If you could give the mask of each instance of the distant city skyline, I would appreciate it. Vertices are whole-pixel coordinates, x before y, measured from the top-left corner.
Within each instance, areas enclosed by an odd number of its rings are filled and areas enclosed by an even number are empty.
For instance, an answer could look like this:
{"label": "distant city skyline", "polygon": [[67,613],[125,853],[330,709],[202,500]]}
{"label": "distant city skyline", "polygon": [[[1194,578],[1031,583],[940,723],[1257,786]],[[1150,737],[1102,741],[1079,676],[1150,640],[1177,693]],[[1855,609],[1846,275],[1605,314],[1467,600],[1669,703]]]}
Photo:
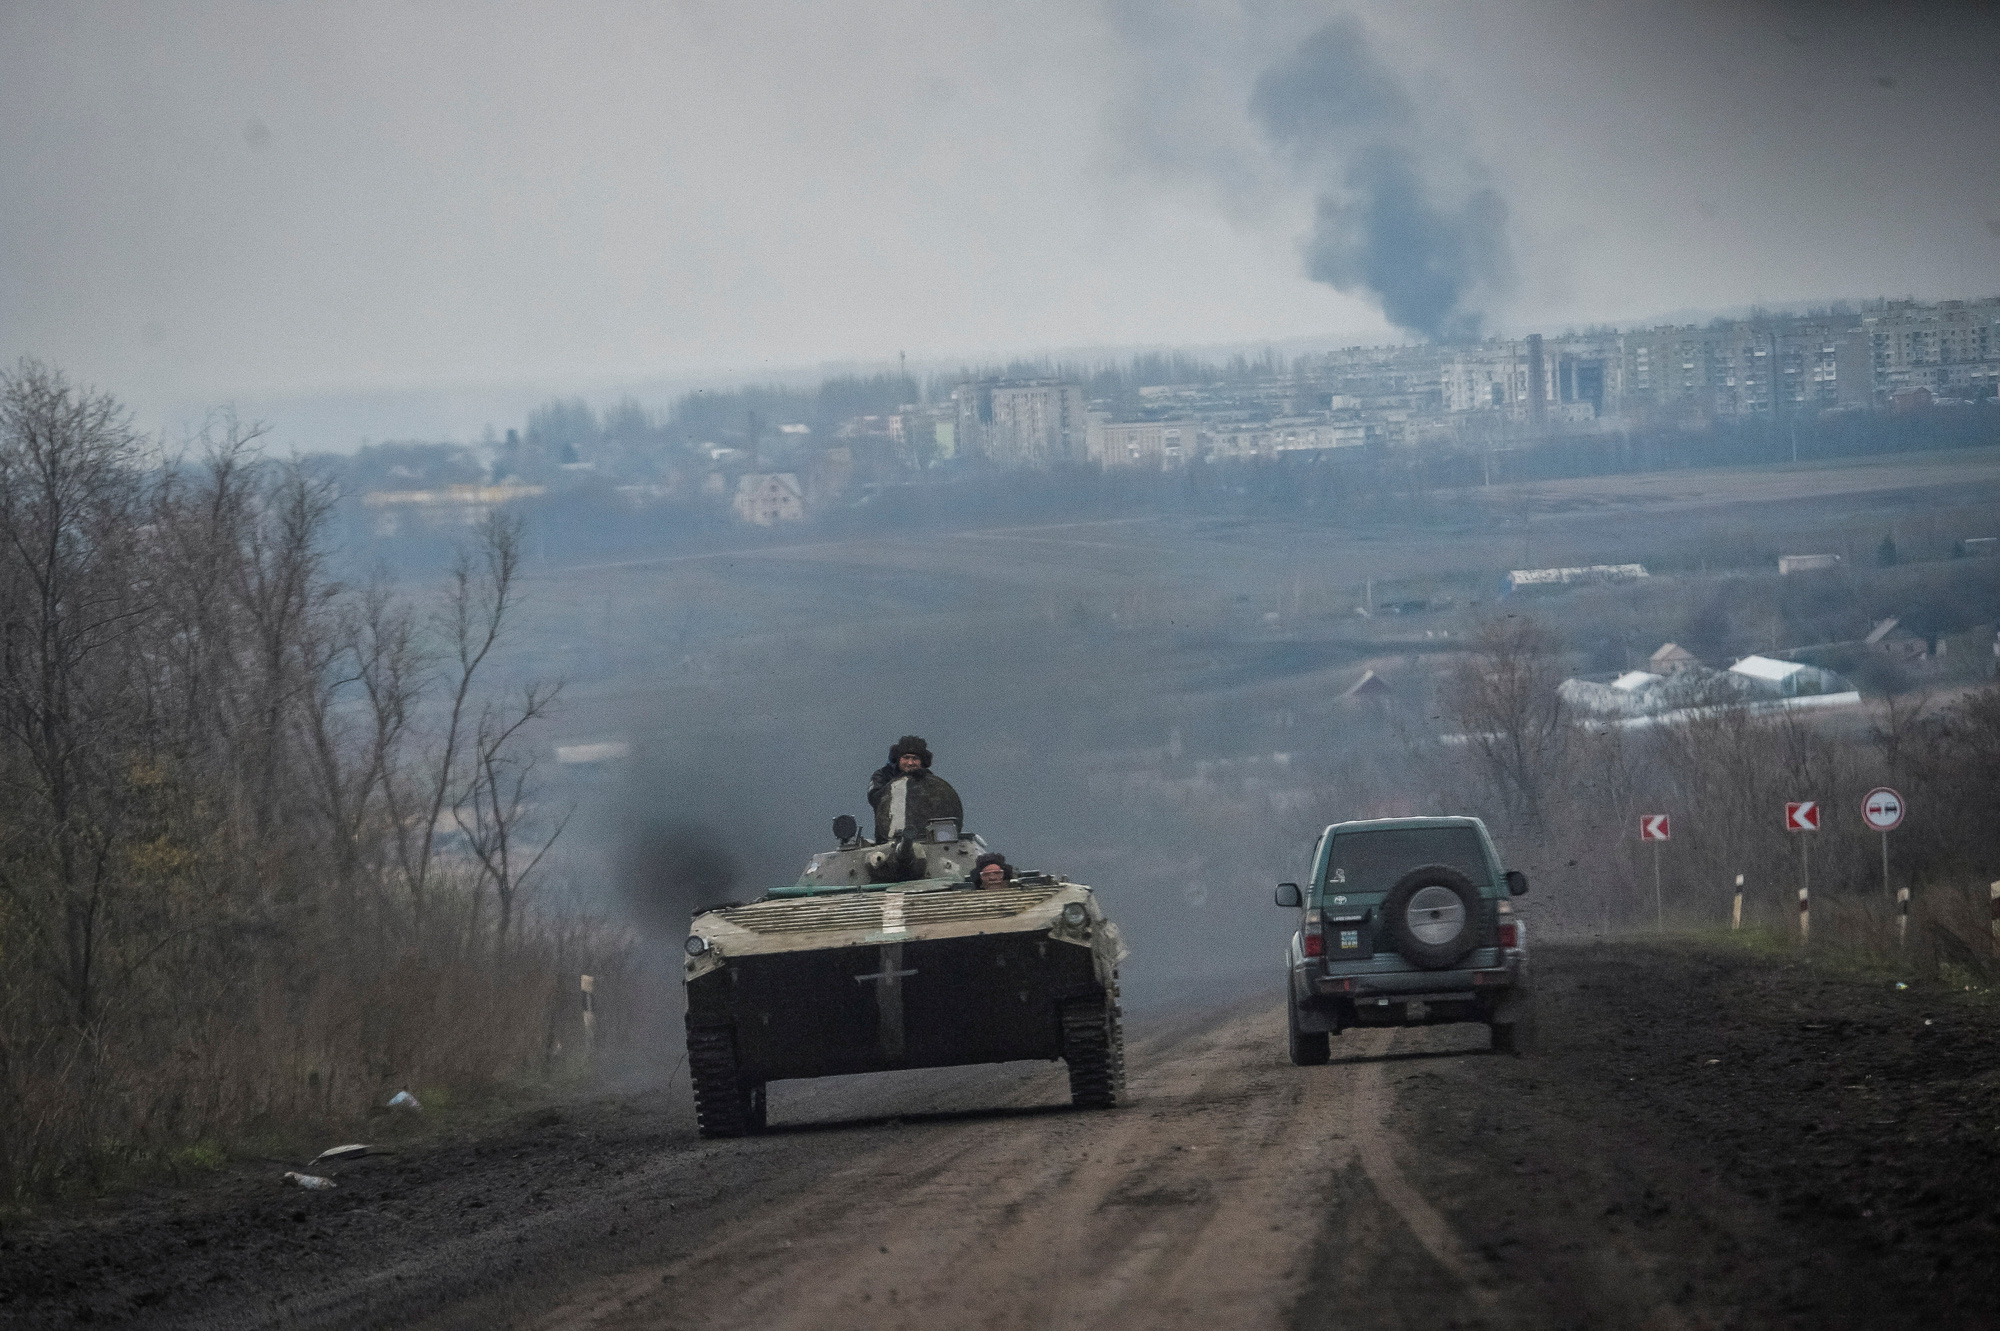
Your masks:
{"label": "distant city skyline", "polygon": [[[474,435],[525,396],[813,374],[823,364],[983,364],[1021,354],[1400,341],[1425,320],[1510,334],[1883,295],[1970,299],[2000,291],[2000,104],[1986,93],[2000,58],[2000,23],[1985,6],[1630,0],[1594,6],[1250,0],[793,7],[754,2],[718,10],[515,4],[309,7],[215,0],[171,12],[133,3],[0,10],[0,361],[35,355],[129,400],[149,428],[180,429],[200,407],[234,401],[310,448],[352,448],[364,436]],[[1424,246],[1396,248],[1398,213],[1372,231],[1357,218],[1408,191]],[[1412,289],[1432,263],[1457,266],[1451,291]]]}

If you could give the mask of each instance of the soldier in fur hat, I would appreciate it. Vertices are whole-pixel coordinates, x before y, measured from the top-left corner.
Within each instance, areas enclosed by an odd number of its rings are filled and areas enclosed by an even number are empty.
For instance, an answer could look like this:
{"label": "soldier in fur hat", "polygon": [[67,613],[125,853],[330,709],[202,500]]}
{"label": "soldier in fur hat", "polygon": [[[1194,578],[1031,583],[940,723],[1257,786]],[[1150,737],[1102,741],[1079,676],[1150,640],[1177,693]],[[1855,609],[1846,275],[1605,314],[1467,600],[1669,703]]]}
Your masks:
{"label": "soldier in fur hat", "polygon": [[910,837],[923,838],[932,819],[951,819],[963,824],[962,804],[956,791],[945,780],[931,772],[932,756],[922,736],[905,735],[889,748],[889,763],[871,775],[868,799],[876,814],[874,839],[880,843],[907,833]]}

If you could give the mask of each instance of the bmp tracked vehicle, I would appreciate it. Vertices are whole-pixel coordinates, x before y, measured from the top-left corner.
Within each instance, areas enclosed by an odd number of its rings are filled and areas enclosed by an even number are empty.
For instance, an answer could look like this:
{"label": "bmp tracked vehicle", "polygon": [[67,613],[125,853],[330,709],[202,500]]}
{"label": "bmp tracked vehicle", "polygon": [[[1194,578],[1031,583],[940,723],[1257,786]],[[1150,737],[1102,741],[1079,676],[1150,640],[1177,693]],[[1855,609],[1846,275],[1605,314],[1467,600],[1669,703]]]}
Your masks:
{"label": "bmp tracked vehicle", "polygon": [[815,855],[796,884],[774,889],[755,902],[713,908],[694,916],[686,947],[687,1048],[700,1132],[711,1137],[743,1135],[765,1126],[765,1088],[771,1081],[900,1069],[1061,1058],[1067,1062],[1072,1103],[1080,1107],[1112,1107],[1123,1093],[1123,1051],[1117,1000],[1122,944],[1089,887],[1044,874],[1025,874],[994,887],[975,886],[969,875],[986,844],[946,820],[931,824],[926,836],[873,844],[860,837],[852,817],[834,823],[839,848]]}

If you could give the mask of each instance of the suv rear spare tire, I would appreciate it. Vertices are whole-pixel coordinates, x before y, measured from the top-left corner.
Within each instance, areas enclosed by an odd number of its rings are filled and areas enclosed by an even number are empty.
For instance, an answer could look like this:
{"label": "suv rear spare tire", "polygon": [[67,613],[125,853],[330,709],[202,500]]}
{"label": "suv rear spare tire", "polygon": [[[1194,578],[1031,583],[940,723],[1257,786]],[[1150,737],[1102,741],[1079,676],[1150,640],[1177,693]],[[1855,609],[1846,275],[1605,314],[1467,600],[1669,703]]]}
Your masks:
{"label": "suv rear spare tire", "polygon": [[1476,946],[1480,930],[1480,896],[1468,876],[1446,865],[1434,864],[1415,868],[1401,877],[1385,897],[1380,908],[1382,925],[1396,951],[1412,963],[1427,970],[1446,969],[1459,961]]}

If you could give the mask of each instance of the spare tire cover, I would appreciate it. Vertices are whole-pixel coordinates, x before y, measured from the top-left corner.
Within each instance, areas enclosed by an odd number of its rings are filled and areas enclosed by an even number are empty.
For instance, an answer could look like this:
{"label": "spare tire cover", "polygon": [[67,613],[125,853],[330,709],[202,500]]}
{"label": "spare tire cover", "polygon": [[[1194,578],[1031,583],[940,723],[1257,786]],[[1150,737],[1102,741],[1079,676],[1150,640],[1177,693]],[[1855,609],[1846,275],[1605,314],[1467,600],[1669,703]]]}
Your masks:
{"label": "spare tire cover", "polygon": [[1382,925],[1397,952],[1422,969],[1444,969],[1459,961],[1476,946],[1480,932],[1479,893],[1466,875],[1450,866],[1435,864],[1415,868],[1398,879],[1380,906]]}

